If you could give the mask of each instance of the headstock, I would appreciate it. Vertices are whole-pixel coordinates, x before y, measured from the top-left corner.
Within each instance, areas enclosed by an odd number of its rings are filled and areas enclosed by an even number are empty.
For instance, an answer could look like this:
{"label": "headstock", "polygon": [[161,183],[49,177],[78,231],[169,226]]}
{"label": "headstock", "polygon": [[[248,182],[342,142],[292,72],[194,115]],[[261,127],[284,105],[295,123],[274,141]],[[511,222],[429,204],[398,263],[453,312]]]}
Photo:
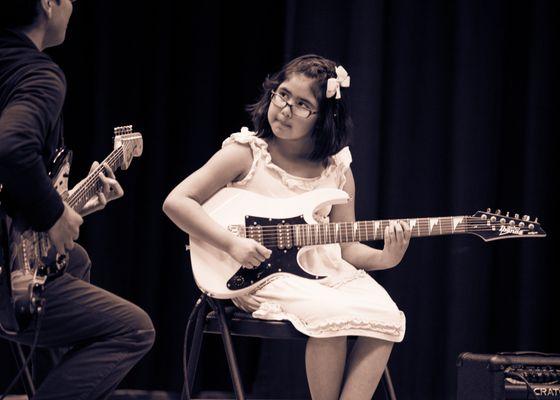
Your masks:
{"label": "headstock", "polygon": [[520,214],[515,214],[511,217],[509,212],[503,215],[499,209],[493,213],[488,208],[485,212],[481,211],[476,212],[472,217],[468,217],[467,226],[467,232],[472,233],[480,237],[486,241],[490,241],[513,238],[545,237],[546,233],[540,225],[537,218],[531,221],[530,217],[527,214],[520,218]]}
{"label": "headstock", "polygon": [[122,146],[123,153],[120,168],[124,170],[128,168],[131,162],[133,157],[138,157],[142,154],[143,148],[143,142],[141,133],[137,132],[133,132],[132,125],[114,127],[114,148],[115,150]]}

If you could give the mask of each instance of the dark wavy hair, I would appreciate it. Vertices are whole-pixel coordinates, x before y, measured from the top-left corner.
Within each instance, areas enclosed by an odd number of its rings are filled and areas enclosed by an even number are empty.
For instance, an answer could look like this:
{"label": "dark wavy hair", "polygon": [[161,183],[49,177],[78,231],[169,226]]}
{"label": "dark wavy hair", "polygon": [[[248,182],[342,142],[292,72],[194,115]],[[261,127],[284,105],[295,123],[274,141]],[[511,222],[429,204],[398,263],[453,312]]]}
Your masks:
{"label": "dark wavy hair", "polygon": [[277,89],[279,85],[294,74],[301,74],[314,80],[312,90],[319,104],[318,116],[312,136],[314,140],[314,147],[309,157],[312,161],[324,161],[330,156],[335,154],[348,144],[352,123],[344,95],[339,99],[325,97],[327,80],[336,77],[336,63],[320,56],[311,54],[298,57],[289,62],[278,72],[266,78],[262,86],[263,90],[261,96],[257,102],[246,107],[252,119],[253,125],[258,137],[264,138],[273,136],[267,115],[271,100],[271,92]]}
{"label": "dark wavy hair", "polygon": [[[2,6],[0,14],[0,28],[21,28],[33,25],[36,21],[40,11],[40,0],[2,0]],[[55,0],[57,4],[60,4],[60,0]]]}

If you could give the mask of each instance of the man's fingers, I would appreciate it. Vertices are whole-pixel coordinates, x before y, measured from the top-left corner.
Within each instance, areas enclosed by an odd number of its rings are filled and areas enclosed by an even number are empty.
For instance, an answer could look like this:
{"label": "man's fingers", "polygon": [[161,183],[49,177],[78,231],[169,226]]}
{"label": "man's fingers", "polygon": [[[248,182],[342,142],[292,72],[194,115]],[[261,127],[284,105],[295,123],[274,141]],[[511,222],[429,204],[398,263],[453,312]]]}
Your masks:
{"label": "man's fingers", "polygon": [[99,163],[100,162],[94,161],[91,166],[90,169],[89,173],[92,173],[97,167],[98,169]]}
{"label": "man's fingers", "polygon": [[104,163],[103,166],[107,176],[113,179],[116,179],[113,171],[108,164]]}
{"label": "man's fingers", "polygon": [[111,188],[111,183],[107,177],[101,173],[100,172],[99,177],[102,183],[103,189],[102,189],[104,193],[109,193],[109,192]]}
{"label": "man's fingers", "polygon": [[103,206],[103,207],[107,204],[107,200],[106,197],[103,192],[99,192],[98,195],[98,200],[99,204]]}

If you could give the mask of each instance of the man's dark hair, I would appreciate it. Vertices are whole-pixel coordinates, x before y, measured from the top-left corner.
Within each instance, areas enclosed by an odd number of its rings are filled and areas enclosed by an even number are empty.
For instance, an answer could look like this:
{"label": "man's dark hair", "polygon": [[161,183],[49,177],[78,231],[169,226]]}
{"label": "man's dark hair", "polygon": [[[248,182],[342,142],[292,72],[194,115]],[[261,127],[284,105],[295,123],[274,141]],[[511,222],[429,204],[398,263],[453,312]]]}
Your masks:
{"label": "man's dark hair", "polygon": [[[2,7],[0,13],[0,28],[21,28],[31,26],[36,20],[40,11],[40,0],[2,0]],[[59,4],[61,0],[54,0]]]}
{"label": "man's dark hair", "polygon": [[298,57],[289,62],[278,72],[266,78],[263,84],[263,91],[259,100],[254,104],[248,106],[246,110],[250,113],[257,136],[264,138],[273,136],[267,115],[271,100],[271,92],[277,89],[279,85],[294,74],[301,74],[314,80],[312,90],[319,104],[319,112],[314,131],[312,133],[314,144],[310,159],[314,161],[324,161],[330,156],[335,154],[348,144],[348,139],[352,125],[351,119],[348,112],[344,94],[339,100],[334,97],[325,98],[327,79],[336,77],[336,63],[320,56],[311,54]]}

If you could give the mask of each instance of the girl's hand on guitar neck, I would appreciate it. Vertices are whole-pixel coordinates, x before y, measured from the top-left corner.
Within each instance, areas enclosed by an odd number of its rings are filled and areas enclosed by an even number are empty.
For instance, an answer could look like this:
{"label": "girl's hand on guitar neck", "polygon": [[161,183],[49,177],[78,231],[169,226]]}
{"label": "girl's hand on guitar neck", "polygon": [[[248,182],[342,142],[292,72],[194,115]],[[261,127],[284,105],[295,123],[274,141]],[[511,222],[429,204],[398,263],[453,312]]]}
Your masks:
{"label": "girl's hand on guitar neck", "polygon": [[234,236],[231,241],[227,249],[227,253],[245,268],[251,269],[258,266],[267,259],[269,258],[272,252],[268,249],[254,240],[251,239]]}
{"label": "girl's hand on guitar neck", "polygon": [[396,266],[402,259],[408,247],[411,236],[411,229],[405,221],[391,221],[390,225],[384,229],[384,247],[382,251],[381,258],[382,264],[388,268]]}

